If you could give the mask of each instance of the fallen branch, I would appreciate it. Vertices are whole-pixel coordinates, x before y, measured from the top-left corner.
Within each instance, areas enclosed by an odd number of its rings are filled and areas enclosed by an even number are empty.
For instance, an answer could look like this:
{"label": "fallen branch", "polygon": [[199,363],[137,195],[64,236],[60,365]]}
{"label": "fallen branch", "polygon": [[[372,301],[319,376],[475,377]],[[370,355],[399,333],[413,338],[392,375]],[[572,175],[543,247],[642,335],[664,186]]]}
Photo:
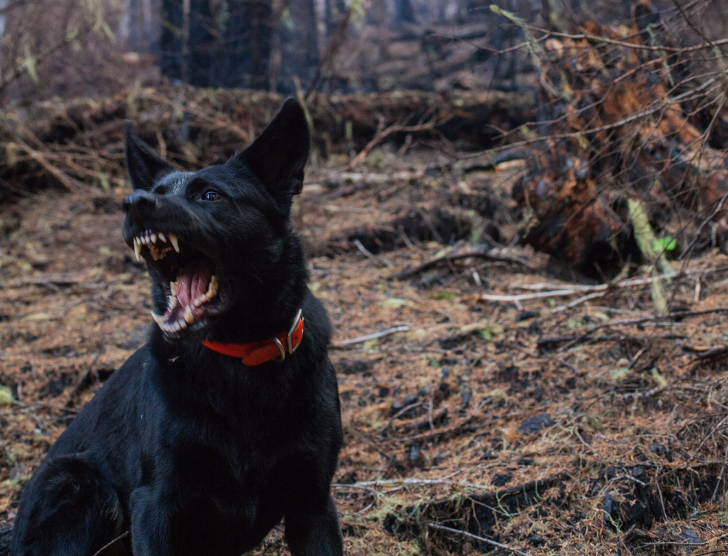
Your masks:
{"label": "fallen branch", "polygon": [[[690,316],[697,316],[707,314],[722,312],[728,312],[728,307],[721,307],[717,308],[698,311],[678,311],[661,315],[656,315],[652,316],[627,319],[620,319],[616,321],[595,326],[582,334],[573,338],[558,350],[564,352],[577,344],[594,337],[594,332],[606,328],[618,326],[635,326],[649,322],[664,321],[669,321]],[[543,339],[544,343],[548,339]],[[650,337],[656,337],[652,334]]]}
{"label": "fallen branch", "polygon": [[[548,291],[538,291],[534,293],[510,295],[481,294],[480,298],[487,301],[497,301],[518,302],[526,300],[568,296],[582,293],[605,292],[609,290],[638,286],[650,285],[656,281],[672,279],[673,278],[695,274],[708,274],[726,271],[726,267],[716,267],[708,270],[701,269],[682,271],[677,271],[667,274],[663,274],[647,278],[629,279],[614,283],[596,285],[592,286],[576,285]],[[541,289],[544,285],[534,285],[534,289]],[[575,300],[581,302],[588,299]],[[517,286],[525,288],[528,286]],[[561,307],[557,310],[563,310]]]}
{"label": "fallen branch", "polygon": [[403,271],[395,276],[399,280],[406,279],[435,266],[442,262],[449,262],[469,258],[482,258],[488,260],[521,264],[531,270],[536,270],[535,267],[523,259],[514,255],[510,255],[498,249],[492,249],[487,251],[483,250],[475,250],[457,253],[449,253],[432,258],[411,269]]}
{"label": "fallen branch", "polygon": [[553,313],[561,312],[567,309],[572,308],[582,303],[595,298],[603,297],[608,292],[604,291],[605,292],[594,292],[583,296],[569,303],[553,309],[552,312]]}
{"label": "fallen branch", "polygon": [[332,487],[340,489],[353,488],[367,488],[383,486],[408,485],[416,485],[435,486],[439,485],[452,486],[456,486],[481,490],[489,488],[485,485],[481,485],[470,483],[464,483],[456,481],[452,481],[443,479],[395,479],[393,480],[378,480],[361,482],[349,484],[332,484]]}
{"label": "fallen branch", "polygon": [[353,243],[354,243],[358,250],[368,258],[373,260],[379,264],[389,268],[393,266],[393,263],[387,259],[383,257],[379,257],[370,252],[361,242],[359,239],[354,239]]}
{"label": "fallen branch", "polygon": [[372,149],[382,142],[393,133],[401,132],[404,133],[413,133],[425,131],[433,131],[437,126],[446,122],[451,117],[447,117],[436,120],[432,120],[427,122],[409,126],[401,124],[394,124],[377,132],[373,138],[367,144],[358,155],[351,160],[347,166],[347,170],[351,170],[361,164]]}
{"label": "fallen branch", "polygon": [[428,527],[439,530],[461,535],[490,545],[519,555],[520,556],[531,556],[527,553],[504,544],[460,530],[430,522],[428,523]]}
{"label": "fallen branch", "polygon": [[404,437],[386,439],[387,442],[417,442],[425,440],[430,440],[434,438],[444,436],[451,433],[456,433],[474,421],[474,416],[472,415],[465,418],[457,424],[449,428],[429,431],[425,433]]}
{"label": "fallen branch", "polygon": [[88,186],[70,176],[49,162],[41,152],[34,149],[14,134],[12,134],[14,140],[19,147],[27,153],[29,157],[36,161],[41,166],[68,190],[74,193],[84,192],[89,191]]}
{"label": "fallen branch", "polygon": [[341,348],[365,342],[373,339],[377,339],[385,336],[400,332],[405,332],[410,330],[409,325],[401,325],[378,332],[362,336],[335,342],[332,345],[333,348]]}

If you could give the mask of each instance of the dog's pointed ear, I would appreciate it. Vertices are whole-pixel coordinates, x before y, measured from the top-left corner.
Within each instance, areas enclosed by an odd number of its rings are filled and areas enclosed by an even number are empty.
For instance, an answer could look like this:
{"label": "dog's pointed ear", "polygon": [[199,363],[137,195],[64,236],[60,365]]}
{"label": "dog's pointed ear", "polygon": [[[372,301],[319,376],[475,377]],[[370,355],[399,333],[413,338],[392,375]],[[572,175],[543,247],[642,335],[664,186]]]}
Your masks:
{"label": "dog's pointed ear", "polygon": [[276,115],[259,136],[252,144],[229,160],[228,164],[239,168],[246,167],[257,177],[276,199],[285,205],[290,204],[292,196],[301,193],[303,185],[304,169],[310,151],[310,133],[304,112],[298,101],[289,97],[283,104]]}
{"label": "dog's pointed ear", "polygon": [[173,167],[154,153],[133,131],[133,124],[128,119],[125,123],[124,129],[126,148],[126,165],[133,189],[151,190],[155,180],[164,175],[174,171]]}

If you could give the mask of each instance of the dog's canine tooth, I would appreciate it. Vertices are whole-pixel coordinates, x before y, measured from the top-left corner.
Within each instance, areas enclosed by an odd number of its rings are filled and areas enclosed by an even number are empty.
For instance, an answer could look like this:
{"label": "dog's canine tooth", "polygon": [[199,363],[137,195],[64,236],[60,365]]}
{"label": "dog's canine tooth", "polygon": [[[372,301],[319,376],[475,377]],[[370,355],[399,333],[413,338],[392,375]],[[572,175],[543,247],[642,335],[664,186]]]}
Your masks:
{"label": "dog's canine tooth", "polygon": [[151,315],[157,324],[161,327],[163,327],[160,325],[164,324],[164,320],[165,320],[163,315],[159,315],[157,314],[153,311],[151,311]]}
{"label": "dog's canine tooth", "polygon": [[177,238],[176,235],[170,233],[169,236],[169,240],[172,244],[176,252],[179,253],[180,251]]}
{"label": "dog's canine tooth", "polygon": [[210,280],[207,291],[202,297],[205,298],[203,301],[207,301],[216,295],[218,287],[217,286],[218,283],[216,275],[213,275]]}
{"label": "dog's canine tooth", "polygon": [[194,318],[192,312],[191,307],[188,305],[185,310],[184,317],[185,323],[190,324],[194,322]]}
{"label": "dog's canine tooth", "polygon": [[141,253],[142,245],[135,240],[134,245],[135,256],[137,261],[141,261]]}
{"label": "dog's canine tooth", "polygon": [[176,296],[177,286],[177,282],[175,281],[171,282],[170,283],[170,291],[172,296]]}

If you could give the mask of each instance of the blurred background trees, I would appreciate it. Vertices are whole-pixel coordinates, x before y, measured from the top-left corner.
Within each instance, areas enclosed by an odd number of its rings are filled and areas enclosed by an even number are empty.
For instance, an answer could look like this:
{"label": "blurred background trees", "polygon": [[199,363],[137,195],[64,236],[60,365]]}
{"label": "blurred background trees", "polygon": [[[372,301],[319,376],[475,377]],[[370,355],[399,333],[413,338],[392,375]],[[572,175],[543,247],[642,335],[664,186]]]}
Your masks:
{"label": "blurred background trees", "polygon": [[[437,91],[494,89],[515,90],[533,83],[532,57],[528,48],[512,48],[524,40],[523,24],[550,31],[566,31],[587,19],[617,23],[629,21],[633,2],[595,0],[584,2],[557,0],[0,0],[0,93],[5,100],[104,94],[123,88],[160,84],[165,80],[202,87],[241,87],[290,93],[299,85],[306,91],[317,78],[320,92],[363,92],[408,89]],[[727,18],[706,15],[726,13],[725,0],[668,1],[654,3],[644,17],[645,28],[658,13],[686,6],[695,27],[686,29],[698,40],[702,40],[694,30],[701,28],[709,39],[724,36]],[[186,62],[189,75],[182,76]]]}

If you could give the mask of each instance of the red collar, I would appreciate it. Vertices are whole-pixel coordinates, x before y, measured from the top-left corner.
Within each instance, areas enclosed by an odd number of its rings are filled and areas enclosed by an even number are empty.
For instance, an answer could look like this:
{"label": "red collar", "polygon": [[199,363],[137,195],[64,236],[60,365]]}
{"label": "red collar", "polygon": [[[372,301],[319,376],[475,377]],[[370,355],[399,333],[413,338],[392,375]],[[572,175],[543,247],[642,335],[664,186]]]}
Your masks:
{"label": "red collar", "polygon": [[303,337],[304,321],[301,310],[299,310],[289,331],[269,339],[257,342],[238,344],[227,344],[206,340],[202,342],[206,347],[222,354],[241,359],[243,364],[247,366],[254,366],[274,360],[284,361],[287,353],[292,355],[300,344]]}

